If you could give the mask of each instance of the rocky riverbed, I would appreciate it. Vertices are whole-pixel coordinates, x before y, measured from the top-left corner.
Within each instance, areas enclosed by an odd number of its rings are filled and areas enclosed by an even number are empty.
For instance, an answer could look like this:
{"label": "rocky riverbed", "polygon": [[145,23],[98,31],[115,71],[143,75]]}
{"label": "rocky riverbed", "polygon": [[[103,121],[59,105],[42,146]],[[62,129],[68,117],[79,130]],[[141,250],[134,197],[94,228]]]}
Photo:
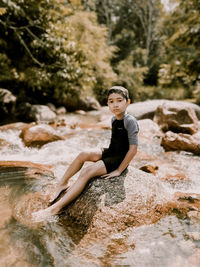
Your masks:
{"label": "rocky riverbed", "polygon": [[[1,266],[140,266],[200,266],[200,174],[200,136],[199,132],[200,109],[197,105],[180,102],[159,100],[133,104],[129,106],[128,112],[136,116],[140,127],[138,153],[130,165],[127,172],[123,173],[120,177],[104,180],[97,178],[93,179],[79,198],[66,208],[62,214],[53,218],[47,222],[37,224],[31,221],[31,212],[47,206],[50,195],[56,183],[60,179],[69,163],[81,150],[97,147],[104,147],[108,145],[110,136],[110,121],[111,115],[106,107],[96,111],[75,113],[58,116],[50,122],[16,123],[0,126],[0,198],[1,214],[0,218],[1,256],[0,262]],[[71,182],[77,179],[77,174]]]}

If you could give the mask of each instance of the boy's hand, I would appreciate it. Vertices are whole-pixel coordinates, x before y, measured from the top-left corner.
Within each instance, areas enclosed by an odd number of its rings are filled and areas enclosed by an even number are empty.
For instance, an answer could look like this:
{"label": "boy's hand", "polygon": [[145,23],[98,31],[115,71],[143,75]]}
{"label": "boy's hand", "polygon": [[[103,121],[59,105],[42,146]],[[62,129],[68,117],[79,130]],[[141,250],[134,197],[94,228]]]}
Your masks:
{"label": "boy's hand", "polygon": [[106,179],[111,178],[112,178],[120,175],[121,173],[117,170],[115,170],[111,172],[101,176],[103,178],[108,178]]}

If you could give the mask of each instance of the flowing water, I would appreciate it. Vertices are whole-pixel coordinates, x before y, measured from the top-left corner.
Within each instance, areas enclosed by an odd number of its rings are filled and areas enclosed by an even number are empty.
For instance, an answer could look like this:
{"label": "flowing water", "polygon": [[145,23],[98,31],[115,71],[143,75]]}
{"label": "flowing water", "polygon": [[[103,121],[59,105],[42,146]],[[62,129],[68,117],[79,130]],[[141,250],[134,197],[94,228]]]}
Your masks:
{"label": "flowing water", "polygon": [[[0,266],[54,266],[58,267],[67,266],[134,266],[138,267],[155,266],[165,266],[169,267],[182,266],[200,266],[200,237],[195,239],[190,237],[190,233],[200,233],[200,222],[192,221],[183,216],[168,215],[154,224],[128,228],[123,232],[113,235],[113,239],[126,238],[128,244],[134,244],[134,247],[130,245],[127,250],[119,253],[115,252],[112,254],[107,253],[103,240],[101,244],[95,244],[91,247],[90,258],[86,260],[75,254],[74,253],[83,233],[80,228],[69,221],[68,222],[60,220],[57,216],[46,224],[29,227],[27,222],[29,218],[27,214],[29,210],[26,205],[25,212],[13,216],[13,210],[18,210],[18,206],[23,207],[27,193],[35,193],[48,188],[48,185],[58,182],[69,164],[80,151],[88,148],[105,147],[109,144],[110,130],[95,130],[91,129],[83,130],[77,127],[73,130],[73,134],[66,140],[58,141],[47,144],[40,148],[26,148],[19,137],[20,130],[14,130],[0,131],[0,139],[6,140],[9,144],[0,150],[0,161],[27,161],[42,164],[52,165],[55,178],[47,173],[39,174],[39,180],[33,176],[31,180],[26,178],[26,168],[18,168],[2,169],[0,175]],[[200,163],[199,157],[193,155],[189,153],[178,153],[166,154],[158,144],[157,140],[153,143],[147,144],[143,141],[139,144],[139,149],[157,156],[161,159],[165,160],[176,168],[180,169],[185,173],[189,180],[174,183],[162,181],[169,192],[182,191],[180,192],[200,193],[200,181],[199,177]],[[67,120],[83,120],[91,122],[95,122],[95,114],[88,117],[84,116],[70,115]],[[138,161],[131,163],[134,167],[139,168],[143,164],[148,162],[148,160]],[[22,215],[27,216],[27,221],[22,219]],[[146,192],[148,195],[148,187]]]}

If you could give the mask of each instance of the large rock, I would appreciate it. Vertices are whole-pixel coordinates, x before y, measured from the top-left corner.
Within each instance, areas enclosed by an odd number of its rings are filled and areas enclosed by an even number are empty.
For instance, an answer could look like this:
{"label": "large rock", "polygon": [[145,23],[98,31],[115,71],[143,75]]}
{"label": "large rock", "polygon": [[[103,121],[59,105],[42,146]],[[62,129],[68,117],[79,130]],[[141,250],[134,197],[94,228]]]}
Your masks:
{"label": "large rock", "polygon": [[142,120],[138,120],[139,130],[139,139],[142,138],[150,143],[149,142],[156,138],[160,138],[163,134],[159,127],[155,122],[150,119],[144,119]]}
{"label": "large rock", "polygon": [[164,132],[168,131],[179,132],[185,133],[192,134],[196,133],[198,130],[198,120],[195,111],[190,107],[186,106],[182,104],[178,106],[177,104],[172,102],[170,103],[165,103],[157,108],[153,119],[161,128]]}
{"label": "large rock", "polygon": [[0,87],[0,118],[3,119],[9,116],[11,116],[11,114],[14,114],[15,110],[16,100],[16,98],[9,90],[5,89],[1,89]]}
{"label": "large rock", "polygon": [[21,103],[17,108],[17,115],[20,120],[28,122],[36,121],[43,122],[47,122],[55,120],[56,116],[56,113],[49,108],[48,106],[44,105],[33,105],[29,103]]}
{"label": "large rock", "polygon": [[88,229],[88,231],[94,231],[100,235],[108,235],[109,232],[119,232],[126,229],[127,227],[138,226],[155,222],[166,214],[166,210],[162,210],[162,205],[170,198],[168,193],[165,190],[160,181],[153,176],[142,171],[138,170],[131,166],[129,166],[129,172],[118,177],[107,179],[98,178],[91,181],[79,198],[66,209],[66,214],[72,218],[77,222]]}
{"label": "large rock", "polygon": [[22,139],[25,145],[31,147],[40,147],[47,143],[52,142],[59,140],[64,140],[64,138],[58,134],[57,133],[51,126],[44,124],[38,124],[40,125],[35,124],[31,124],[24,128],[21,133],[20,136]]}
{"label": "large rock", "polygon": [[31,107],[29,116],[35,121],[52,121],[56,118],[56,114],[47,106],[43,105],[32,105]]}
{"label": "large rock", "polygon": [[168,131],[163,137],[161,143],[162,146],[164,147],[165,151],[170,151],[174,150],[185,151],[191,152],[197,155],[200,155],[200,134],[197,133],[197,134],[192,135],[180,133],[179,134]]}
{"label": "large rock", "polygon": [[77,95],[67,94],[65,95],[64,95],[62,99],[60,99],[59,103],[62,107],[63,106],[67,107],[67,110],[71,111],[78,110],[83,110],[87,111],[92,110],[97,110],[100,108],[100,104],[99,103],[95,98],[91,97],[81,97]]}
{"label": "large rock", "polygon": [[26,126],[27,128],[27,124],[25,123],[18,122],[14,123],[11,123],[0,126],[0,131],[16,130],[23,130]]}
{"label": "large rock", "polygon": [[127,110],[127,111],[138,119],[138,120],[143,119],[150,118],[148,119],[153,119],[155,112],[158,107],[159,106],[165,103],[171,104],[172,103],[177,107],[181,107],[179,106],[186,108],[188,107],[194,110],[199,120],[200,120],[200,106],[199,106],[195,104],[183,101],[164,100],[160,99],[162,100],[149,100],[147,101],[134,103],[130,105],[129,106]]}

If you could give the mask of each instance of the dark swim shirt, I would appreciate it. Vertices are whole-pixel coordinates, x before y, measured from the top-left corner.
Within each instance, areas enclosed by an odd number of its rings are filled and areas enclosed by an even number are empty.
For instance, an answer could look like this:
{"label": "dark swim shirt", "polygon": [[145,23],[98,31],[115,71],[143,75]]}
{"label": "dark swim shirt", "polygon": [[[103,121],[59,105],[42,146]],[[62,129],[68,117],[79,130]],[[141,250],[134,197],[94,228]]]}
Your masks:
{"label": "dark swim shirt", "polygon": [[103,151],[102,155],[102,159],[106,167],[108,173],[116,169],[120,165],[129,149],[129,145],[138,145],[138,135],[139,127],[137,121],[134,117],[127,113],[126,113],[122,119],[121,120],[117,120],[115,116],[112,119],[112,132],[111,141],[109,147]]}

